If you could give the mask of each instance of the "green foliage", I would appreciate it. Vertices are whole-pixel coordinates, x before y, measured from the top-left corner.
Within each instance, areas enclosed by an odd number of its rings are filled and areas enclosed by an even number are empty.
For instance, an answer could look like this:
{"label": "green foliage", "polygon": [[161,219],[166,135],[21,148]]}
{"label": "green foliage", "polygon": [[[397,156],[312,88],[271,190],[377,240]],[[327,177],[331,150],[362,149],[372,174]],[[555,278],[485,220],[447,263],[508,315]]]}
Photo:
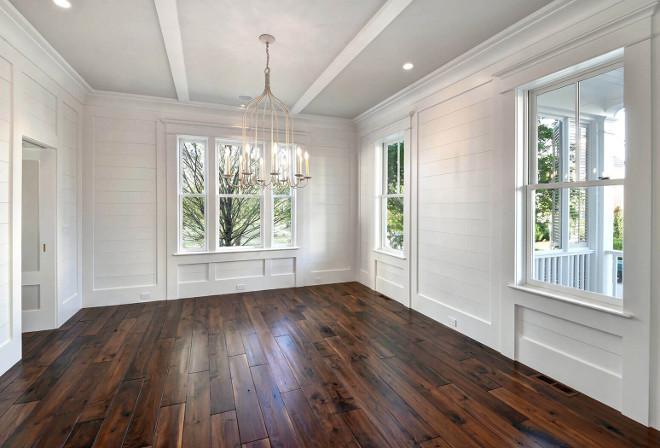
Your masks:
{"label": "green foliage", "polygon": [[623,212],[622,207],[618,206],[614,208],[613,219],[614,219],[613,226],[613,250],[623,250]]}
{"label": "green foliage", "polygon": [[[404,144],[401,140],[400,142],[389,144],[386,149],[386,156],[387,194],[404,194]],[[387,198],[386,209],[386,235],[387,243],[392,249],[403,250],[404,224],[404,216],[403,197],[391,197]]]}
{"label": "green foliage", "polygon": [[404,220],[403,197],[387,198],[387,238],[389,246],[393,249],[399,250],[403,250],[404,224]]}
{"label": "green foliage", "polygon": [[[553,182],[553,160],[552,149],[553,129],[538,120],[537,126],[538,132],[538,150],[537,154],[538,172],[538,183]],[[537,190],[535,200],[536,216],[535,242],[549,241],[550,237],[550,220],[552,212],[552,190]]]}

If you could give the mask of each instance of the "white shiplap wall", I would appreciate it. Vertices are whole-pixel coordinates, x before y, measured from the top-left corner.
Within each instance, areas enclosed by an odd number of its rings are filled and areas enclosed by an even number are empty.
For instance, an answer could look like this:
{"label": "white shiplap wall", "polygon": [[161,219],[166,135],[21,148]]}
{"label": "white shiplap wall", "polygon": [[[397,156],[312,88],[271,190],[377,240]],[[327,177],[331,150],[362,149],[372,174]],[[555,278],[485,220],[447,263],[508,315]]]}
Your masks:
{"label": "white shiplap wall", "polygon": [[55,248],[57,264],[56,293],[52,326],[61,325],[81,308],[81,286],[82,246],[81,217],[82,213],[80,173],[81,167],[82,109],[86,88],[77,76],[64,65],[51,48],[44,45],[36,34],[32,34],[28,24],[8,5],[0,5],[0,375],[20,359],[22,326],[21,311],[21,248],[21,240],[22,140],[27,139],[49,148],[57,156],[57,242]]}
{"label": "white shiplap wall", "polygon": [[156,122],[104,117],[96,117],[94,121],[93,164],[94,169],[93,200],[94,231],[93,288],[97,290],[149,286],[156,285],[157,206],[156,199]]}
{"label": "white shiplap wall", "polygon": [[7,60],[0,57],[0,347],[8,342],[11,335],[10,322],[11,305],[10,300],[10,275],[9,210],[10,199],[9,194],[11,147],[12,134],[11,130],[12,124],[12,66]]}
{"label": "white shiplap wall", "polygon": [[[651,291],[651,264],[657,272],[658,216],[652,221],[648,211],[660,202],[660,190],[648,188],[659,172],[657,162],[654,175],[650,172],[651,155],[660,160],[652,144],[653,128],[660,105],[660,95],[651,88],[651,80],[658,80],[657,62],[652,70],[652,47],[657,52],[659,37],[651,31],[660,25],[657,2],[642,0],[588,0],[563,3],[563,8],[549,7],[500,34],[355,119],[361,141],[360,224],[359,280],[373,287],[382,276],[394,284],[399,284],[399,271],[381,268],[373,252],[375,226],[373,186],[373,135],[390,126],[401,116],[412,116],[411,238],[410,275],[411,307],[445,324],[456,318],[457,330],[480,341],[622,411],[631,418],[660,427],[660,352],[657,334],[660,318],[657,294]],[[578,305],[520,289],[522,251],[523,201],[522,188],[524,99],[517,89],[556,72],[603,56],[623,58],[626,75],[625,89],[629,152],[626,161],[626,278],[623,309],[606,311],[590,305]]]}
{"label": "white shiplap wall", "polygon": [[61,135],[59,153],[61,196],[60,206],[61,224],[61,237],[59,247],[59,256],[58,267],[62,279],[61,290],[63,304],[67,302],[78,295],[79,289],[79,222],[80,218],[78,193],[79,189],[79,143],[80,121],[78,112],[64,103],[62,112]]}
{"label": "white shiplap wall", "polygon": [[356,219],[355,206],[356,159],[354,127],[350,121],[306,116],[296,118],[296,141],[310,152],[312,184],[297,195],[297,248],[270,250],[237,251],[202,254],[177,254],[177,198],[176,193],[177,135],[191,135],[209,138],[240,138],[241,110],[237,108],[209,107],[91,95],[85,110],[84,200],[84,257],[83,280],[86,306],[94,306],[136,302],[149,293],[145,300],[169,299],[235,292],[240,284],[246,291],[353,280],[355,261],[354,243]]}
{"label": "white shiplap wall", "polygon": [[490,321],[491,296],[490,292],[491,264],[490,230],[492,218],[491,193],[493,104],[488,88],[482,88],[444,102],[421,113],[419,117],[418,176],[418,291],[420,295],[485,321]]}
{"label": "white shiplap wall", "polygon": [[309,257],[311,263],[308,284],[345,281],[354,279],[353,258],[355,211],[356,199],[354,195],[356,170],[355,136],[351,133],[340,134],[336,131],[313,127],[311,131],[311,150],[313,177],[311,187],[313,211],[311,221],[312,236]]}

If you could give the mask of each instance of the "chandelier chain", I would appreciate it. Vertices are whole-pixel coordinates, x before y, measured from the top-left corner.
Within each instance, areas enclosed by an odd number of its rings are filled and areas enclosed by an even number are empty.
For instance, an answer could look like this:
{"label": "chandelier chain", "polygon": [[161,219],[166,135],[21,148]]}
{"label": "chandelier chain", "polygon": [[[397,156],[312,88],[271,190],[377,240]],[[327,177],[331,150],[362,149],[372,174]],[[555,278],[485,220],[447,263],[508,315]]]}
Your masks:
{"label": "chandelier chain", "polygon": [[269,70],[269,63],[270,59],[269,48],[269,44],[267,41],[266,46],[266,54],[267,58],[266,65],[266,70],[264,71],[268,72]]}

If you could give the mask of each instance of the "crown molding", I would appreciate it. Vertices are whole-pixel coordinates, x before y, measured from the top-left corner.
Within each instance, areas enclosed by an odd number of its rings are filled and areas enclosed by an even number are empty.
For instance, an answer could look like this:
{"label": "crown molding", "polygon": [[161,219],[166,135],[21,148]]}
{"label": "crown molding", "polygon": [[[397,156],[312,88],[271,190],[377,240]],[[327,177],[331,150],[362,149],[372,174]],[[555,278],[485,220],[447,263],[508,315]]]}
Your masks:
{"label": "crown molding", "polygon": [[[369,122],[386,113],[389,109],[409,107],[421,100],[476,73],[515,55],[540,42],[549,35],[556,35],[565,30],[580,24],[587,17],[592,17],[599,13],[615,7],[629,9],[624,15],[609,20],[604,24],[572,38],[567,39],[554,54],[563,52],[571,47],[571,42],[575,46],[650,16],[658,4],[658,0],[641,0],[637,1],[611,0],[603,7],[606,2],[587,2],[583,0],[556,0],[436,70],[428,75],[354,118],[357,128],[361,130],[369,126]],[[497,72],[501,76],[514,74],[517,65],[521,70],[535,63],[532,59],[544,57],[535,53],[535,55]],[[569,11],[572,19],[568,21],[560,15]],[[551,57],[550,50],[542,54]],[[542,31],[534,31],[534,27],[542,28]]]}
{"label": "crown molding", "polygon": [[[240,107],[214,103],[198,102],[194,101],[182,102],[175,99],[133,94],[127,94],[105,91],[95,91],[88,95],[85,102],[85,106],[102,107],[130,108],[155,112],[174,114],[190,114],[205,115],[211,117],[223,116],[240,118],[245,110]],[[299,123],[309,127],[316,126],[326,128],[355,131],[355,125],[351,119],[304,114],[294,116],[294,124]]]}
{"label": "crown molding", "polygon": [[600,26],[576,37],[563,44],[529,58],[498,72],[493,74],[493,76],[501,79],[505,79],[527,68],[540,63],[557,55],[565,52],[612,32],[612,31],[652,16],[658,5],[655,1],[621,17],[615,22],[611,22]]}
{"label": "crown molding", "polygon": [[[91,87],[84,79],[50,44],[14,6],[7,0],[0,0],[0,12],[20,30],[22,37],[27,38],[41,52],[58,68],[73,81],[76,86],[85,93],[90,93],[94,91]],[[26,48],[26,44],[15,39],[8,40],[4,38],[11,45],[29,61],[42,70],[52,79],[57,82],[49,72],[51,67],[43,67],[37,64],[33,58],[29,57],[30,48]],[[70,94],[78,99],[80,96],[58,83],[63,88]]]}

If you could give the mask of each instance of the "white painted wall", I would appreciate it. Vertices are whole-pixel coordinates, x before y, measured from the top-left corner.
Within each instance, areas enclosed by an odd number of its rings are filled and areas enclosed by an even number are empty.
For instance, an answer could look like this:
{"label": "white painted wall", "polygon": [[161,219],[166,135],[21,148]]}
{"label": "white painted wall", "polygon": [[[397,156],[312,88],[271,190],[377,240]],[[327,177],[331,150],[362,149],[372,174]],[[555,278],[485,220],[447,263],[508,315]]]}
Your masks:
{"label": "white painted wall", "polygon": [[84,143],[84,257],[83,282],[85,307],[137,302],[143,293],[150,294],[150,301],[236,292],[236,284],[245,284],[245,291],[354,280],[355,274],[356,175],[355,126],[347,120],[300,116],[295,119],[296,141],[310,152],[311,185],[298,192],[297,247],[288,249],[236,251],[199,254],[177,254],[177,135],[204,136],[210,138],[241,138],[242,109],[221,106],[187,105],[172,102],[103,95],[89,95],[85,108]]}
{"label": "white painted wall", "polygon": [[[657,206],[660,202],[660,191],[653,179],[660,174],[658,120],[660,108],[659,23],[656,0],[557,1],[355,119],[360,140],[359,227],[359,281],[378,289],[378,278],[385,277],[392,283],[401,283],[399,270],[380,269],[375,246],[374,142],[389,134],[411,128],[410,256],[403,267],[410,269],[411,307],[445,324],[451,318],[458,319],[458,330],[573,387],[617,409],[640,422],[660,427],[660,382],[658,282],[660,261],[657,230],[660,224]],[[517,88],[558,71],[622,48],[625,68],[628,147],[626,191],[626,274],[624,311],[633,317],[578,305],[511,288],[520,277],[515,263],[522,255],[518,238],[521,174]]]}
{"label": "white painted wall", "polygon": [[26,31],[24,20],[12,8],[0,7],[0,374],[17,362],[21,355],[21,248],[22,139],[26,137],[53,148],[57,155],[57,248],[57,325],[61,325],[82,306],[80,273],[82,240],[81,230],[81,184],[78,180],[81,167],[82,105],[86,91],[84,86],[74,79],[69,68],[56,56],[51,47],[42,45]]}

